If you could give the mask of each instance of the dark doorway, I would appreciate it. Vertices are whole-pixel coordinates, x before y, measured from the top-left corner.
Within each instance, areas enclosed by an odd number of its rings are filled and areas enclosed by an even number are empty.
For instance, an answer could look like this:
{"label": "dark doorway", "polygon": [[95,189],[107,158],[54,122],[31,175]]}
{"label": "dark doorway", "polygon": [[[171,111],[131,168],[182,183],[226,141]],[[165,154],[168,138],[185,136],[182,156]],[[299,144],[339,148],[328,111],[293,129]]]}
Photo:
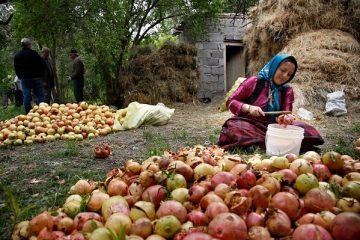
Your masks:
{"label": "dark doorway", "polygon": [[245,77],[245,60],[244,49],[242,45],[240,44],[233,43],[233,44],[226,45],[226,49],[225,54],[226,58],[225,67],[225,88],[226,92],[230,90],[236,80],[240,77]]}

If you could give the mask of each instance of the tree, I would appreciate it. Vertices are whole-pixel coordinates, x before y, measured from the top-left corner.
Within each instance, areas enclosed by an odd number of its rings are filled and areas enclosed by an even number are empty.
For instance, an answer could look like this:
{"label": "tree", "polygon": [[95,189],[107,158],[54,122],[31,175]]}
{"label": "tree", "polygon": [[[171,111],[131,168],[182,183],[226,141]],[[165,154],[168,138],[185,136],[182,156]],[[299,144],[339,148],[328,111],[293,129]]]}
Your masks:
{"label": "tree", "polygon": [[130,0],[110,0],[106,1],[84,1],[80,6],[78,13],[78,18],[81,19],[79,27],[79,38],[86,50],[94,55],[98,62],[98,68],[106,85],[107,95],[107,101],[112,104],[120,105],[119,96],[122,92],[118,79],[122,72],[122,67],[128,56],[130,49],[141,44],[146,39],[157,33],[160,25],[168,21],[172,21],[175,24],[182,22],[193,28],[200,26],[204,24],[204,19],[213,17],[218,13],[222,11],[223,5],[223,0],[208,1],[204,0]]}
{"label": "tree", "polygon": [[[41,1],[35,0],[14,0],[15,14],[13,23],[12,23],[14,38],[17,41],[24,37],[29,37],[35,40],[38,44],[39,49],[43,46],[48,46],[51,50],[51,55],[56,67],[57,66],[64,67],[64,64],[57,64],[57,55],[58,51],[63,51],[69,41],[73,35],[75,23],[74,15],[71,14],[77,6],[77,1],[69,0],[45,0]],[[61,80],[64,81],[64,79],[58,78],[56,74],[55,80],[55,84],[57,91],[56,99],[62,103],[64,99],[64,93]],[[60,72],[64,72],[61,68]]]}
{"label": "tree", "polygon": [[[31,37],[37,41],[40,47],[46,44],[51,50],[53,60],[57,61],[57,51],[65,49],[69,46],[76,46],[96,59],[96,70],[100,75],[106,89],[107,103],[119,105],[119,97],[122,92],[118,79],[122,72],[122,68],[127,60],[131,49],[156,34],[165,22],[174,26],[181,23],[186,25],[190,29],[196,29],[192,32],[200,33],[206,18],[212,18],[223,10],[225,0],[108,0],[104,1],[92,0],[45,0],[41,1],[35,0],[13,0],[16,12],[12,21],[15,39],[20,40],[23,36]],[[60,82],[64,80],[60,77],[60,81],[56,81],[56,85],[59,90]]]}

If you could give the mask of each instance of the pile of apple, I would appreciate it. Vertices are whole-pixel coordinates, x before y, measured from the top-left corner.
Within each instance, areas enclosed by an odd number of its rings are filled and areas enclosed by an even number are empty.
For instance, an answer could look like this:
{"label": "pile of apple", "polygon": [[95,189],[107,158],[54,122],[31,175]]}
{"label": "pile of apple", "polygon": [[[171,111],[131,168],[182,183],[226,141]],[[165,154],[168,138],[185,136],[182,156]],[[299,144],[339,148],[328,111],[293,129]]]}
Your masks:
{"label": "pile of apple", "polygon": [[279,239],[308,240],[353,240],[360,238],[360,161],[333,151],[327,152],[321,156],[317,153],[310,151],[300,156],[290,154],[265,158],[260,155],[245,156],[229,155],[217,146],[207,147],[197,146],[193,148],[184,148],[176,152],[165,152],[163,156],[152,156],[141,164],[129,159],[123,167],[109,171],[104,182],[97,182],[81,179],[71,188],[68,197],[62,207],[52,214],[46,211],[39,214],[29,221],[19,222],[13,233],[13,239],[29,239],[114,240],[118,239],[137,240],[162,240],[166,239],[185,240],[240,240],[244,239],[255,240]]}
{"label": "pile of apple", "polygon": [[114,131],[112,127],[114,123],[114,114],[110,108],[105,105],[99,106],[82,102],[79,104],[73,103],[61,104],[54,103],[51,105],[44,103],[34,106],[27,115],[20,115],[4,122],[0,122],[0,146],[30,144],[36,142],[52,141],[57,139],[72,140],[82,140],[86,138],[93,138],[102,135],[106,135]]}

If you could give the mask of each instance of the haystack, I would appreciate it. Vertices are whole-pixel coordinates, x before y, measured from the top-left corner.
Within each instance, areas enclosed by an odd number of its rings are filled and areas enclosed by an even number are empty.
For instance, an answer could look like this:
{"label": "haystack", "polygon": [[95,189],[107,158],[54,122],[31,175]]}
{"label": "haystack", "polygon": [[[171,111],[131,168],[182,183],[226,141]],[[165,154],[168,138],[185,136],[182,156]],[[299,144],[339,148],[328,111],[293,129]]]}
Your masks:
{"label": "haystack", "polygon": [[345,91],[349,103],[355,100],[356,101],[360,100],[360,83],[359,79],[360,67],[360,43],[350,34],[334,29],[325,29],[314,31],[301,34],[288,42],[281,52],[291,54],[297,59],[299,68],[295,78],[291,84],[297,84],[306,95],[306,100],[305,105],[312,103],[314,107],[319,107],[323,108],[326,97],[326,93],[341,90]]}
{"label": "haystack", "polygon": [[360,19],[358,7],[360,5],[358,0],[347,1],[341,0],[299,0],[295,1],[291,0],[263,0],[255,7],[250,11],[250,18],[252,25],[247,32],[244,40],[246,44],[249,58],[249,70],[251,74],[258,72],[263,65],[274,55],[278,53],[287,43],[298,34],[314,30],[325,29],[338,29],[356,36],[359,32],[356,28],[359,24],[355,21]]}
{"label": "haystack", "polygon": [[123,74],[119,79],[119,83],[123,92],[124,104],[125,106],[134,101],[150,104],[155,104],[159,102],[168,103],[173,101],[178,102],[191,102],[197,95],[200,84],[199,75],[196,62],[196,58],[197,52],[194,46],[187,44],[175,44],[167,41],[160,49],[156,51],[152,48],[148,46],[134,49],[131,54],[128,66],[123,70]]}
{"label": "haystack", "polygon": [[293,82],[297,86],[295,92],[303,96],[301,105],[311,105],[311,107],[324,110],[326,94],[336,90],[345,90],[348,104],[360,111],[359,103],[360,99],[360,82],[357,78],[360,74],[360,23],[360,0],[299,0],[295,1],[289,0],[263,0],[249,12],[252,23],[247,32],[244,40],[247,46],[248,66],[249,74],[255,74],[276,54],[280,52],[292,54],[298,59],[299,67],[296,77]]}

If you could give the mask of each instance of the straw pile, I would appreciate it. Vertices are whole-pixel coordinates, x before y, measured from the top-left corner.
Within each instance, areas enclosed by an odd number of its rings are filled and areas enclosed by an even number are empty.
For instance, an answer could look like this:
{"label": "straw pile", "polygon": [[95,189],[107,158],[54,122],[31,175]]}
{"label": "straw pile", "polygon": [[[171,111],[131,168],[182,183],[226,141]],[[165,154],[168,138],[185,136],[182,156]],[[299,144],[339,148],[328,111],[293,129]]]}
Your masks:
{"label": "straw pile", "polygon": [[157,52],[149,47],[144,47],[133,49],[128,66],[124,69],[123,74],[119,79],[119,83],[124,93],[124,101],[123,105],[126,106],[133,101],[137,101],[141,103],[154,104],[161,102],[165,103],[172,102],[192,102],[196,97],[199,89],[200,83],[197,67],[196,57],[197,53],[195,47],[188,44],[181,44],[177,45],[169,42],[163,45]]}
{"label": "straw pile", "polygon": [[360,0],[299,0],[295,1],[289,0],[263,0],[249,12],[252,23],[247,32],[244,40],[247,46],[249,74],[256,74],[272,56],[280,52],[289,53],[295,56],[299,64],[299,68],[293,83],[298,85],[304,95],[305,105],[312,105],[317,108],[323,108],[326,98],[326,93],[336,90],[345,90],[347,100],[357,100],[353,105],[358,105],[360,84],[356,78],[360,75],[360,23]]}
{"label": "straw pile", "polygon": [[250,14],[250,18],[252,22],[252,26],[248,29],[244,40],[248,49],[249,65],[249,71],[253,74],[259,71],[262,67],[272,56],[276,54],[284,47],[286,43],[298,34],[314,30],[323,29],[338,29],[352,34],[353,35],[358,34],[357,28],[359,22],[354,21],[359,18],[358,0],[353,0],[347,6],[344,0],[299,0],[295,1],[291,0],[264,0],[251,10]]}
{"label": "straw pile", "polygon": [[316,106],[320,105],[314,103],[326,101],[326,92],[332,92],[338,90],[345,90],[348,100],[360,100],[360,83],[359,79],[360,67],[360,43],[350,34],[334,29],[324,29],[316,31],[301,34],[290,41],[288,43],[281,52],[291,54],[297,59],[299,67],[295,78],[292,83],[298,84],[302,91],[306,93],[308,103],[312,103]]}

